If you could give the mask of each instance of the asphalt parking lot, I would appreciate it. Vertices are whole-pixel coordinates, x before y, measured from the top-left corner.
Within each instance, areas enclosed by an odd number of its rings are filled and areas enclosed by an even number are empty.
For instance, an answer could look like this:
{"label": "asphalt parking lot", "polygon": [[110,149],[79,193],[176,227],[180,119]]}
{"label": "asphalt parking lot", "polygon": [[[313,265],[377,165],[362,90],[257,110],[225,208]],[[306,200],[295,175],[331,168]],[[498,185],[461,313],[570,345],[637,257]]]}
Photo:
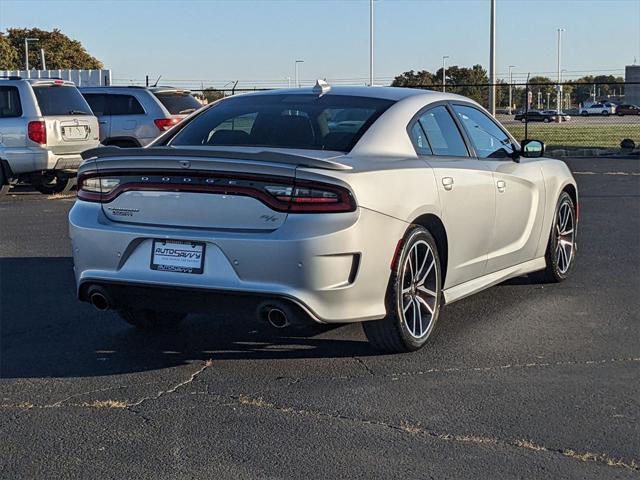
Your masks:
{"label": "asphalt parking lot", "polygon": [[177,333],[146,336],[131,329],[110,313],[99,313],[75,300],[65,216],[74,198],[49,198],[23,190],[0,203],[0,478],[500,478],[639,478],[640,466],[640,159],[574,159],[569,162],[581,189],[578,262],[572,278],[560,285],[540,285],[523,276],[444,308],[439,333],[429,346],[416,354],[382,355],[370,349],[358,325],[288,332],[257,325],[239,304],[238,315],[191,316]]}

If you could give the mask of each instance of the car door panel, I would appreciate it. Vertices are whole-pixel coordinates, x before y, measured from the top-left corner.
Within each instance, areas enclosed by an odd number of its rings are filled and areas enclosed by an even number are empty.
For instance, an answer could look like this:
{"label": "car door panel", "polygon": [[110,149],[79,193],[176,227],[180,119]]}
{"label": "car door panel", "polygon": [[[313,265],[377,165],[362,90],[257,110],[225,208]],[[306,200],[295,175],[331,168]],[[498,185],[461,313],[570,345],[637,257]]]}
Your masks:
{"label": "car door panel", "polygon": [[448,288],[484,275],[486,271],[487,257],[490,246],[495,213],[495,195],[493,185],[493,175],[488,166],[474,158],[444,157],[433,156],[426,159],[434,172],[440,200],[442,219],[446,229],[448,242],[448,265],[444,288]]}
{"label": "car door panel", "polygon": [[535,159],[520,158],[514,162],[515,149],[509,135],[488,115],[476,107],[469,105],[453,105],[457,119],[465,130],[478,158],[492,173],[495,193],[495,217],[487,262],[487,274],[534,259],[540,235],[544,215],[545,195],[544,180],[539,162]]}
{"label": "car door panel", "polygon": [[545,196],[544,180],[539,163],[534,159],[521,159],[520,164],[513,161],[495,161],[483,159],[492,171],[496,190],[496,210],[494,230],[488,254],[487,273],[491,273],[508,267],[534,259],[540,236],[544,214]]}
{"label": "car door panel", "polygon": [[471,157],[463,136],[448,107],[443,104],[427,108],[410,127],[411,136],[417,153],[423,156],[434,172],[439,197],[442,219],[446,230],[448,242],[448,261],[444,288],[448,288],[484,275],[486,270],[487,255],[490,245],[495,211],[495,193],[493,189],[493,176],[488,166]]}

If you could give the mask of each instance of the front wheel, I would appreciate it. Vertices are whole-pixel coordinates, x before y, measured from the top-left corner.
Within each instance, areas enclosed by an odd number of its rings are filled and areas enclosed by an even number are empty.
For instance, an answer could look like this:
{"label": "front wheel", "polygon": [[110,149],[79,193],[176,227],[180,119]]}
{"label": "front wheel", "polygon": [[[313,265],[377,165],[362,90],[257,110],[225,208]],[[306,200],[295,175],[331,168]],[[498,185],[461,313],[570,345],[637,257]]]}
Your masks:
{"label": "front wheel", "polygon": [[608,116],[609,114],[609,112],[605,110],[605,111],[602,112],[603,117],[604,116]]}
{"label": "front wheel", "polygon": [[390,352],[409,352],[422,348],[433,335],[437,324],[441,303],[441,269],[436,242],[428,230],[420,226],[413,226],[403,240],[403,246],[394,262],[394,269],[392,273],[386,297],[387,315],[383,320],[363,322],[364,332],[370,343],[378,349]]}
{"label": "front wheel", "polygon": [[565,280],[568,276],[574,264],[577,245],[576,244],[576,232],[577,228],[576,213],[576,208],[570,195],[566,192],[562,192],[557,203],[552,230],[550,236],[545,256],[546,262],[546,268],[542,273],[543,280],[550,283],[557,283]]}
{"label": "front wheel", "polygon": [[123,309],[118,311],[119,316],[126,322],[140,330],[149,332],[156,331],[162,331],[177,327],[185,318],[186,314],[171,312],[161,312],[145,309]]}

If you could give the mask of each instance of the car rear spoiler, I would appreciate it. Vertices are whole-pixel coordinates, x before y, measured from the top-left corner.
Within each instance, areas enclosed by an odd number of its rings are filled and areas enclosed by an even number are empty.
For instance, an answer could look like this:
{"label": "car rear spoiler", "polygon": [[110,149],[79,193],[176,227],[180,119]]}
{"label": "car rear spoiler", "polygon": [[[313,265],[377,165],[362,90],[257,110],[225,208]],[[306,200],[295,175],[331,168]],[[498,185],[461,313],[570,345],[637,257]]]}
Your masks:
{"label": "car rear spoiler", "polygon": [[82,154],[83,160],[123,157],[127,158],[154,157],[191,157],[242,160],[246,160],[285,164],[313,168],[332,170],[352,170],[351,166],[332,160],[270,151],[248,152],[242,152],[227,150],[213,150],[165,147],[137,148],[122,148],[114,146],[106,146],[86,150]]}

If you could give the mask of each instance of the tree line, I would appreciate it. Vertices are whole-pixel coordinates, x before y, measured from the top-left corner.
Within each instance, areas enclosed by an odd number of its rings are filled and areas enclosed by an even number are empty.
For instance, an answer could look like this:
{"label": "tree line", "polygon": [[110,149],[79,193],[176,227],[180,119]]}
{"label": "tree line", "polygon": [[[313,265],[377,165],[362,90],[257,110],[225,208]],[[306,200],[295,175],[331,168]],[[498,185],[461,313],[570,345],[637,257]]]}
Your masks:
{"label": "tree line", "polygon": [[[624,81],[623,77],[610,75],[601,75],[593,76],[589,75],[570,82],[563,82],[563,95],[570,105],[577,105],[583,103],[594,95],[598,100],[624,94],[624,85],[615,85]],[[447,91],[469,97],[484,105],[488,105],[489,81],[486,69],[479,65],[475,65],[469,68],[452,65],[446,68],[446,79],[445,83]],[[397,87],[424,88],[436,90],[442,90],[442,67],[434,73],[424,70],[418,71],[410,70],[395,77],[391,85]],[[551,105],[555,106],[556,98],[556,83],[553,79],[543,76],[534,76],[529,79],[530,89],[532,96],[532,105],[535,109],[540,97],[544,106],[547,102],[547,98],[551,100]],[[496,90],[496,106],[501,107],[507,107],[509,102],[509,84],[503,80],[498,80]],[[517,108],[524,106],[526,99],[525,86],[512,86],[512,99]]]}
{"label": "tree line", "polygon": [[21,70],[25,68],[24,47],[25,38],[38,38],[38,41],[29,43],[29,64],[31,69],[42,69],[40,54],[40,49],[44,49],[46,66],[48,70],[63,69],[100,69],[104,66],[101,61],[90,55],[79,41],[72,39],[57,29],[47,31],[36,28],[27,29],[21,28],[9,28],[4,32],[0,32],[0,70]]}

